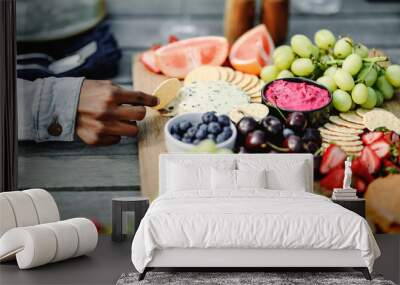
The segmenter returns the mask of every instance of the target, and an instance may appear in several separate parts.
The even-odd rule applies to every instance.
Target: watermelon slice
[[[248,31],[239,38],[233,45],[229,55],[230,63],[236,70],[252,74],[259,75],[263,66],[271,64],[270,56],[274,49],[274,43],[265,25],[261,24]]]
[[[228,54],[228,42],[224,37],[212,36],[207,36],[203,37],[199,37],[182,40],[168,44],[156,50],[157,65],[164,74],[171,77],[183,78],[192,70],[202,65],[211,65],[218,66],[223,64]]]

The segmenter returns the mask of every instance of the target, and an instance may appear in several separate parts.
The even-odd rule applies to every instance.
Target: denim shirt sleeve
[[[38,142],[49,141],[73,141],[75,132],[75,120],[81,87],[84,78],[59,78],[49,77],[51,78],[38,79],[34,81],[28,81],[20,79],[17,80],[18,123],[18,136],[19,140],[33,140]],[[48,133],[48,127],[53,123],[55,118],[62,128],[62,133],[58,136],[53,136]]]

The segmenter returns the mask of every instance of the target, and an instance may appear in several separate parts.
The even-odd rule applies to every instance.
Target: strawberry
[[[400,139],[398,134],[397,134],[393,131],[387,131],[389,132],[385,132],[384,136],[387,141],[391,144],[393,143],[397,143]]]
[[[159,73],[160,71],[159,67],[157,64],[156,58],[155,51],[151,49],[142,53],[140,56],[140,60],[146,67],[146,68],[155,73]]]
[[[394,132],[392,132],[392,136],[391,139],[392,143],[398,143],[400,141],[400,137],[399,134],[398,134]]]
[[[400,167],[398,166],[390,160],[386,158],[382,161],[383,164],[385,173],[390,174],[396,174],[400,173]]]
[[[345,152],[338,146],[333,144],[331,144],[326,150],[322,157],[322,160],[320,166],[320,171],[323,175],[327,173],[331,170],[339,166],[343,165],[344,162],[347,156]]]
[[[384,133],[379,131],[375,131],[373,132],[369,132],[362,135],[362,140],[365,145],[368,145],[381,138],[384,136]]]
[[[369,172],[367,166],[364,165],[361,160],[361,157],[356,157],[358,158],[353,159],[351,169],[352,167],[352,173],[356,176],[360,177],[361,178],[367,182],[371,182],[374,178]]]
[[[329,172],[322,180],[321,178],[320,185],[323,187],[327,189],[332,190],[335,188],[341,188],[343,184],[344,174],[344,168],[342,167],[337,167]]]
[[[381,164],[381,160],[380,159],[377,155],[369,146],[365,146],[362,151],[360,156],[361,162],[368,170],[368,173],[372,174],[376,172],[380,168]]]
[[[179,41],[179,40],[176,36],[171,34],[172,35],[169,35],[168,39],[168,43],[171,43]]]
[[[397,167],[390,159],[386,158],[382,160],[383,166],[386,167]]]
[[[388,157],[390,154],[390,145],[385,138],[382,138],[378,140],[369,145],[369,146],[377,155],[380,158]]]
[[[367,187],[367,184],[363,179],[356,176],[354,176],[353,179],[353,187],[358,190],[356,191],[362,193],[366,191]]]

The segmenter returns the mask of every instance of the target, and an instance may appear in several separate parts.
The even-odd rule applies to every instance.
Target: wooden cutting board
[[[138,149],[140,173],[140,181],[142,194],[150,199],[151,201],[157,197],[158,193],[158,158],[160,154],[166,152],[163,133],[165,124],[168,118],[160,116],[158,112],[150,108],[147,108],[147,114],[145,119],[141,122],[139,122],[140,133],[138,139]],[[152,94],[156,87],[163,81],[167,79],[167,77],[162,75],[156,74],[149,71],[146,68],[140,61],[138,56],[134,56],[132,60],[133,80],[134,89],[137,90]],[[397,97],[395,99],[385,103],[383,107],[393,113],[398,117],[400,117],[400,95],[398,91]],[[319,186],[316,182],[314,190],[318,191]]]
[[[160,154],[166,152],[163,133],[165,124],[168,118],[160,116],[159,112],[151,108],[147,108],[146,118],[142,121],[138,123],[140,131],[138,138],[138,150],[140,173],[140,182],[142,194],[150,199],[150,201],[154,200],[158,194],[158,159]],[[136,91],[137,90],[152,94],[156,87],[168,77],[150,72],[140,61],[138,56],[134,56],[132,61],[133,63],[133,85]]]

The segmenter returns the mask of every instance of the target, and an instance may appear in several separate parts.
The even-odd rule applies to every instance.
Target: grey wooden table
[[[137,148],[136,139],[124,139],[120,144],[109,147],[89,147],[79,142],[71,143],[19,143],[19,188],[42,187],[52,191],[60,207],[63,218],[79,215],[95,217],[101,221],[110,223],[111,197],[126,196],[128,191],[140,191],[140,179],[138,173]],[[340,35],[351,35],[355,40],[383,50],[396,62],[400,62],[400,2],[368,2],[364,0],[343,1],[342,11],[336,15],[324,16],[301,14],[295,11],[290,12],[289,36],[299,32],[312,37],[315,31],[321,28],[327,28]],[[120,71],[113,81],[127,88],[132,88],[131,60],[132,54],[137,53],[162,40],[159,31],[162,26],[167,20],[183,16],[179,0],[108,0],[109,21],[112,29],[123,51]],[[224,7],[224,0],[186,0],[188,4],[190,15],[195,23],[204,27],[212,34],[222,34],[222,19]],[[81,191],[78,196],[75,191]]]

